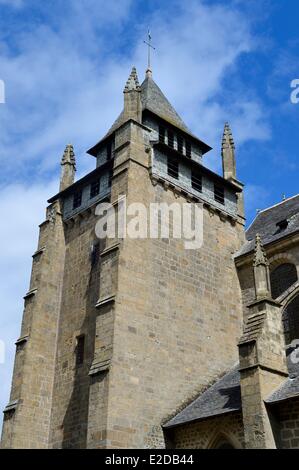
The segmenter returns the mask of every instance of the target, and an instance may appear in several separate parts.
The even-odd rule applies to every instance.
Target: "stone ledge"
[[[255,363],[244,367],[240,367],[239,370],[240,373],[244,371],[246,371],[259,368],[259,369],[270,372],[276,374],[280,375],[287,378],[289,376],[288,372],[282,370],[277,368],[274,368],[263,363],[259,362],[255,362]]]
[[[223,218],[222,221],[226,220],[230,220],[232,223],[236,223],[238,219],[238,216],[229,212],[224,209],[226,208],[221,208],[215,205],[205,197],[203,193],[196,194],[191,191],[185,187],[180,186],[172,181],[168,180],[166,176],[160,174],[153,170],[150,175],[153,186],[159,183],[163,185],[164,189],[169,189],[178,195],[183,197],[191,202],[192,201],[203,204],[206,207]]]
[[[69,214],[65,217],[63,217],[63,223],[68,226],[71,223],[75,223],[76,220],[80,220],[80,216],[82,218],[89,216],[93,213],[93,208],[110,197],[110,192],[111,194],[110,188],[107,189],[101,193],[94,198],[87,201],[86,205],[82,205],[76,209],[75,210],[71,210]]]
[[[17,346],[24,343],[28,341],[29,337],[29,335],[25,335],[17,339],[17,341],[15,343],[16,347]]]
[[[102,306],[110,303],[114,303],[115,301],[115,295],[111,295],[111,296],[101,299],[98,300],[95,306],[97,308],[102,307]]]
[[[47,246],[43,246],[34,253],[33,252],[32,258],[34,258],[41,254],[45,251],[46,247]]]
[[[15,411],[19,403],[19,400],[15,400],[13,401],[12,401],[4,408],[3,413],[7,413],[10,412]]]
[[[100,254],[100,256],[103,256],[111,252],[119,249],[120,245],[120,243],[116,243],[104,249]]]
[[[267,298],[267,296],[259,299],[257,299],[247,305],[245,306],[248,308],[264,304],[269,304],[273,306],[281,307],[281,303],[276,300],[275,300],[268,296]]]
[[[97,362],[93,362],[92,364],[88,375],[92,376],[109,370],[111,361],[111,359],[106,359],[108,360],[104,360]]]
[[[26,293],[24,297],[23,296],[24,300],[25,300],[35,295],[36,295],[38,289],[37,288],[33,288],[35,289],[32,289]]]

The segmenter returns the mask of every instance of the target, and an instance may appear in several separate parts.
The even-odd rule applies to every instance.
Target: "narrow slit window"
[[[215,201],[223,205],[225,204],[225,200],[224,187],[218,184],[214,184],[214,197]]]
[[[100,247],[99,243],[94,243],[91,247],[91,263],[93,267],[99,260],[100,254]]]
[[[81,206],[82,200],[82,191],[78,191],[74,194],[73,199],[73,209],[75,209]]]
[[[183,154],[183,140],[182,136],[178,135],[177,140],[177,149],[179,153]]]
[[[191,143],[187,141],[186,142],[186,156],[189,158],[191,158],[192,152]]]
[[[93,198],[99,194],[100,190],[100,179],[98,179],[91,183],[90,192],[90,198]]]
[[[161,143],[165,143],[165,128],[163,126],[159,126],[159,142]]]
[[[112,156],[112,142],[110,142],[112,141],[108,142],[107,147],[107,160],[111,160]]]
[[[109,173],[108,186],[110,189],[112,185],[113,171],[113,170],[110,170]]]
[[[178,179],[179,175],[179,168],[178,161],[174,160],[172,160],[169,158],[168,157],[167,165],[168,175],[176,179]]]
[[[191,179],[192,188],[199,192],[202,192],[202,177],[200,173],[193,171],[192,170]]]
[[[76,365],[82,365],[84,360],[85,339],[85,335],[81,335],[77,337],[76,354]]]
[[[174,148],[174,133],[170,130],[168,130],[168,146],[172,148]]]

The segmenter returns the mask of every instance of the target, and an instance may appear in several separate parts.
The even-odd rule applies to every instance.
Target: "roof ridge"
[[[264,209],[260,210],[257,216],[258,218],[258,215],[267,211],[271,209],[287,202],[299,196],[299,193],[295,195],[285,199],[282,201]]]

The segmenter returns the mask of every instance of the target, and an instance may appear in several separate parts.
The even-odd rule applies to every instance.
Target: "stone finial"
[[[224,178],[229,179],[236,179],[236,172],[235,149],[235,145],[231,130],[229,124],[225,123],[222,141],[222,150],[221,152],[222,156],[223,170],[223,174]]]
[[[70,164],[76,167],[75,155],[74,151],[73,146],[72,144],[68,144],[65,149],[63,156],[62,155],[61,165]]]
[[[233,147],[231,148],[235,149],[234,138],[233,140],[232,132],[230,128],[230,126],[228,122],[226,122],[224,128],[222,143],[222,149],[228,146]]]
[[[261,240],[261,238],[259,234],[256,234],[255,246],[254,259],[254,264],[253,262],[254,267],[256,267],[260,265],[269,266],[269,262],[263,246]]]
[[[148,68],[149,69],[147,69],[145,74],[146,78],[152,78],[152,70]]]
[[[124,91],[124,119],[127,120],[132,119],[138,122],[141,122],[142,109],[141,98],[141,88],[139,84],[136,68],[133,67],[130,75],[126,83]]]
[[[74,183],[76,167],[76,163],[74,150],[72,144],[68,144],[66,147],[61,160],[61,167],[60,190],[61,191],[65,189],[69,186]]]
[[[270,287],[269,262],[262,244],[260,235],[258,233],[256,236],[254,256],[253,262],[254,278],[255,283],[256,299],[259,300],[265,298],[271,298]]]
[[[140,86],[136,69],[135,67],[132,67],[132,69],[129,77],[127,81],[124,89],[124,93],[134,90],[139,90],[140,88]]]

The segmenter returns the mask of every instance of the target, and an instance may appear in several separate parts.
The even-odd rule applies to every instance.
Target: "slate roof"
[[[240,373],[239,375],[238,367],[235,367],[221,378],[213,385],[204,392],[188,406],[163,426],[165,428],[169,428],[212,417],[232,412],[241,410]]]
[[[266,401],[267,404],[274,404],[294,398],[299,397],[299,376],[294,377],[296,378],[290,378],[285,381],[280,388],[273,393]]]
[[[296,348],[289,346],[287,350],[287,362],[289,373],[289,378],[273,393],[265,400],[267,404],[273,404],[290,399],[294,398],[299,397],[299,363],[295,363],[291,359],[291,355]],[[297,347],[297,356],[299,360],[299,350]]]
[[[247,241],[235,255],[235,259],[251,252],[254,248],[256,234],[259,233],[261,237],[262,243],[264,246],[275,241],[299,231],[299,195],[294,196],[294,197],[287,199],[276,205],[259,212],[255,219],[246,232],[246,237]],[[286,228],[280,228],[278,224],[286,219],[288,223]]]
[[[142,108],[151,111],[160,117],[165,120],[184,131],[190,134],[190,131],[160,89],[153,79],[150,76],[146,77],[141,86],[141,94]]]
[[[140,88],[141,90],[142,111],[147,110],[153,113],[162,119],[186,133],[201,143],[203,153],[207,153],[212,148],[193,135],[184,122],[167,99],[161,90],[150,75],[147,75]],[[120,114],[107,133],[95,146],[89,149],[87,153],[93,154],[93,149],[98,146],[98,144],[107,138],[126,121],[124,109]]]
[[[154,113],[163,119],[184,131],[190,134],[189,130],[183,121],[167,99],[162,92],[158,86],[150,76],[147,76],[143,82],[141,86],[141,95],[142,109],[145,110],[146,109]],[[109,130],[105,137],[105,138],[113,133],[119,126],[125,122],[124,112],[123,110]]]
[[[162,426],[167,429],[205,419],[211,418],[233,412],[241,411],[242,407],[241,397],[240,380],[239,365],[237,365],[222,377],[214,384],[201,394],[190,404],[165,424]],[[294,364],[291,360],[290,356],[294,349],[290,347],[287,351],[287,360],[289,372],[289,376],[282,385],[267,398],[265,402],[270,405],[294,398],[299,397],[299,364]],[[298,350],[298,358],[299,356],[299,348]]]

